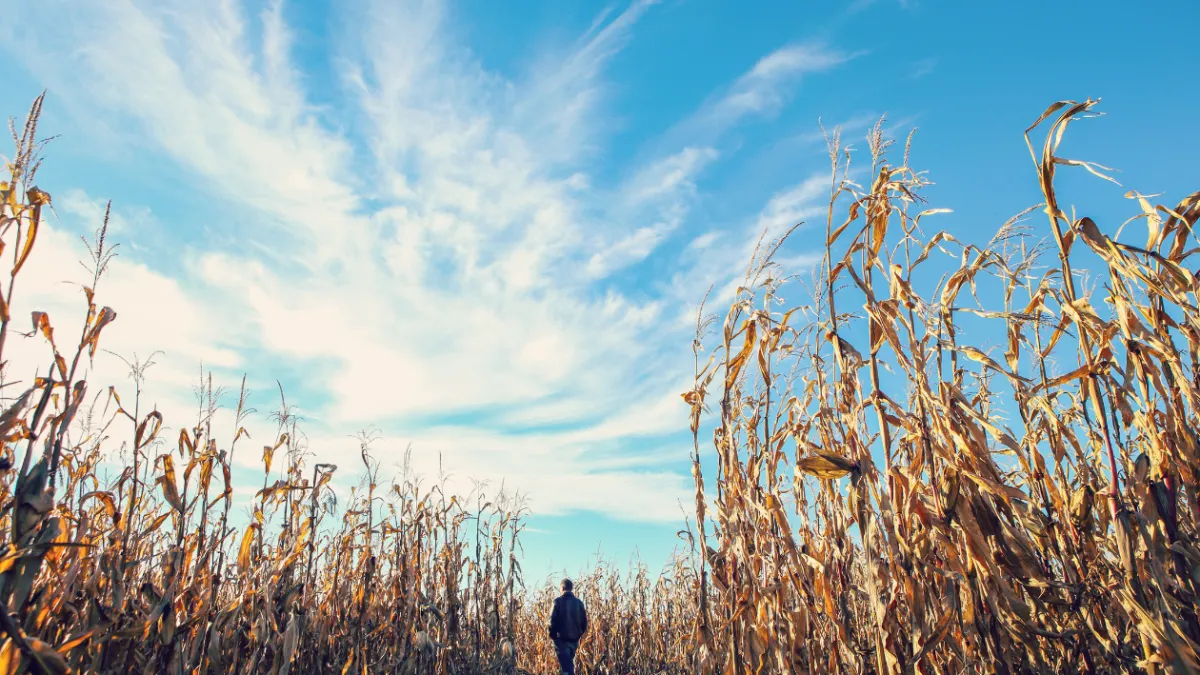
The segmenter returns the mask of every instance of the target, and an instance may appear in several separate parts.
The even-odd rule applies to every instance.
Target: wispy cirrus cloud
[[[909,76],[912,79],[919,79],[933,73],[937,66],[939,61],[936,57],[931,57],[919,60],[912,64]]]
[[[384,432],[376,452],[395,463],[411,441],[418,468],[432,475],[440,459],[458,475],[491,478],[527,493],[539,514],[585,509],[625,519],[674,521],[688,492],[686,473],[667,459],[686,420],[678,392],[686,386],[688,327],[678,320],[712,282],[725,283],[744,265],[746,232],[775,231],[809,212],[820,196],[814,180],[782,191],[761,211],[718,231],[681,234],[702,192],[702,176],[725,156],[722,135],[749,120],[774,116],[789,102],[801,78],[836,67],[852,56],[809,43],[770,52],[655,142],[656,151],[611,177],[594,152],[606,142],[607,69],[654,3],[641,1],[602,16],[564,51],[549,50],[517,74],[489,71],[447,24],[448,7],[435,1],[371,3],[343,22],[338,50],[326,56],[340,89],[316,92],[297,53],[286,6],[106,0],[87,4],[52,0],[42,15],[60,17],[52,31],[2,29],[7,48],[86,124],[104,126],[180,169],[210,201],[212,211],[178,224],[157,221],[154,203],[112,231],[139,245],[116,265],[105,298],[120,311],[109,348],[128,353],[163,349],[164,402],[186,411],[194,362],[203,360],[230,379],[245,369],[259,389],[270,389],[273,365],[307,414],[310,451],[331,460],[355,446],[346,438],[352,429],[373,426]],[[98,216],[96,199],[73,192],[63,216],[92,223]],[[630,286],[642,263],[669,245],[672,263],[656,277]],[[58,232],[47,254],[66,259],[80,250]],[[97,376],[120,377],[119,364],[97,358]],[[152,235],[161,229],[182,246],[167,248]],[[313,102],[338,97],[337,112]]]
[[[342,218],[358,209],[359,198],[345,182],[351,147],[345,140],[320,124],[297,84],[298,77],[287,56],[290,39],[277,1],[262,11],[259,31],[252,33],[251,18],[236,2],[225,2],[202,8],[189,3],[139,3],[125,0],[90,3],[47,2],[32,23],[57,15],[71,18],[43,31],[6,29],[28,66],[80,112],[88,109],[140,147],[163,153],[227,204],[249,207],[271,218],[255,220],[258,227],[286,230],[289,257],[313,263],[304,253],[334,254],[331,217]]]
[[[774,117],[795,94],[799,85],[805,76],[830,70],[860,55],[859,53],[847,54],[817,43],[803,43],[784,46],[760,58],[751,68],[722,90],[715,93],[693,114],[681,122],[665,137],[670,142],[682,138],[703,139],[710,144],[717,143],[726,132],[740,124],[750,120]]]

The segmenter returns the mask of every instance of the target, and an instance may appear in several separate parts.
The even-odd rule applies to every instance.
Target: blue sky
[[[66,324],[79,313],[76,292],[56,282],[75,279],[76,234],[92,229],[106,199],[113,199],[120,257],[99,295],[121,315],[106,333],[107,347],[125,356],[161,350],[146,393],[179,427],[193,411],[191,388],[202,361],[229,387],[247,373],[256,408],[270,410],[276,377],[302,411],[313,459],[339,463],[342,485],[353,484],[359,428],[378,428],[385,473],[411,442],[417,470],[433,479],[440,458],[462,487],[471,476],[525,492],[532,512],[525,569],[533,577],[586,564],[599,547],[617,563],[637,549],[654,567],[666,560],[690,498],[686,413],[678,394],[689,386],[691,313],[709,285],[725,288],[741,272],[757,234],[807,220],[785,255],[794,270],[805,266],[817,247],[829,168],[817,118],[859,148],[868,127],[884,112],[897,136],[918,127],[912,164],[929,171],[931,204],[956,210],[939,224],[966,241],[985,241],[1004,220],[1040,198],[1021,131],[1055,99],[1102,97],[1106,119],[1075,126],[1068,143],[1085,157],[1119,169],[1124,188],[1166,193],[1168,203],[1194,188],[1197,94],[1187,85],[1195,50],[1171,32],[1200,18],[1195,2],[1153,3],[1132,13],[1125,2],[1068,3],[832,2],[440,2],[18,1],[0,17],[0,44],[11,63],[0,98],[5,114],[20,115],[37,92],[48,88],[44,132],[57,135],[39,182],[54,195],[58,218],[38,246],[43,265],[25,300]],[[1064,188],[1081,190],[1111,219],[1130,215],[1118,188],[1067,175]],[[92,379],[125,387],[119,360],[98,357]],[[238,474],[251,493],[259,453],[245,451]],[[272,425],[261,415],[251,432],[264,443]]]

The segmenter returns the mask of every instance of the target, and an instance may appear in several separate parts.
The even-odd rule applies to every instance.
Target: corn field
[[[247,525],[237,526],[231,475],[235,453],[252,452],[243,423],[249,413],[244,379],[229,434],[213,429],[218,395],[210,374],[202,387],[196,423],[182,428],[177,438],[163,438],[164,416],[142,407],[141,388],[149,361],[131,363],[132,392],[110,387],[91,394],[83,374],[118,312],[100,304],[105,270],[113,258],[106,220],[89,246],[91,281],[84,289],[85,326],[77,342],[64,343],[46,312],[33,312],[31,338],[46,342],[47,362],[22,393],[6,397],[0,427],[4,442],[0,465],[0,528],[4,542],[0,568],[0,675],[19,673],[463,673],[549,673],[557,667],[552,645],[546,636],[553,586],[549,579],[534,593],[525,589],[519,542],[526,510],[522,497],[478,485],[468,496],[448,494],[444,479],[428,486],[408,470],[385,486],[371,451],[373,435],[362,434],[356,466],[305,465],[297,417],[282,397],[275,434],[262,451],[263,480]],[[680,560],[654,579],[640,563],[627,572],[600,564],[579,580],[597,620],[578,664],[587,673],[659,672],[682,662],[693,594],[688,568]],[[13,387],[12,368],[37,371],[37,364],[8,363],[3,352],[16,283],[34,246],[51,196],[34,185],[43,145],[35,136],[43,102],[37,98],[23,128],[14,127],[15,154],[8,164],[10,179],[0,184],[0,252],[13,251],[11,276],[0,290],[0,376]],[[346,503],[338,505],[329,484],[339,469],[362,477]],[[124,462],[115,480],[103,479],[102,462]]]
[[[577,664],[587,674],[1192,672],[1200,669],[1200,551],[1197,547],[1200,383],[1198,285],[1185,263],[1196,250],[1200,192],[1169,208],[1130,192],[1135,217],[1119,228],[1066,213],[1054,191],[1055,171],[1078,166],[1103,177],[1105,168],[1057,156],[1067,126],[1096,107],[1092,100],[1056,103],[1026,133],[1044,200],[1041,226],[1014,217],[985,247],[922,231],[924,174],[888,158],[894,147],[877,126],[870,136],[870,187],[860,187],[836,131],[829,140],[831,171],[824,259],[807,287],[773,261],[787,237],[761,243],[722,323],[701,311],[695,328],[695,387],[683,395],[690,408],[697,513],[683,534],[690,545],[662,571],[601,563],[575,580],[592,618]],[[144,410],[140,390],[145,364],[133,363],[133,390],[88,384],[85,374],[117,312],[102,304],[104,273],[113,255],[105,223],[89,246],[91,283],[82,292],[82,334],[63,339],[46,313],[33,311],[30,338],[45,343],[45,363],[10,363],[3,351],[12,327],[9,308],[52,197],[35,183],[43,143],[36,138],[42,98],[12,134],[16,147],[0,190],[0,255],[11,251],[10,279],[0,281],[0,374],[6,390],[0,421],[0,673],[428,673],[474,675],[557,672],[546,629],[555,580],[528,587],[519,561],[526,505],[519,496],[478,486],[466,497],[409,474],[384,480],[365,434],[352,467],[305,463],[295,418],[282,398],[275,434],[262,449],[263,480],[246,523],[232,514],[234,453],[256,453],[242,425],[249,412],[244,380],[231,429],[213,429],[217,396],[208,377],[195,423],[166,439],[162,414]],[[338,471],[362,478],[342,505],[329,487]],[[974,334],[1006,335],[1002,354],[965,343]],[[99,467],[117,457],[122,471],[111,480]],[[1082,277],[1079,260],[1102,272]]]
[[[1012,219],[983,247],[963,243],[946,232],[924,236],[922,221],[938,210],[918,210],[926,178],[908,165],[908,143],[901,162],[889,163],[890,142],[877,127],[870,135],[870,186],[857,186],[836,132],[829,140],[832,171],[823,263],[814,276],[810,304],[789,307],[778,293],[789,280],[770,262],[780,240],[762,245],[704,363],[698,347],[714,319],[698,321],[696,387],[683,396],[692,406],[698,535],[708,544],[700,561],[695,670],[734,673],[1051,673],[1196,672],[1200,667],[1198,496],[1200,384],[1200,287],[1187,262],[1196,251],[1200,192],[1169,208],[1132,192],[1133,217],[1122,226],[1068,213],[1054,190],[1057,171],[1080,167],[1104,178],[1105,168],[1058,155],[1066,128],[1097,105],[1093,100],[1055,103],[1025,133],[1044,200],[1041,225]],[[707,402],[713,399],[716,494],[705,492],[699,438]],[[1004,336],[995,354],[964,342],[969,334]],[[1088,285],[1075,266],[1081,259],[1095,265]],[[920,268],[947,260],[942,277]]]

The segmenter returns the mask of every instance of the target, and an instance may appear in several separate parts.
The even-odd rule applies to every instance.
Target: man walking
[[[555,600],[550,619],[549,634],[555,645],[557,655],[563,675],[575,675],[574,658],[580,638],[585,634],[588,622],[587,615],[584,605],[573,593],[573,582],[569,579],[564,579],[561,586],[563,593]]]

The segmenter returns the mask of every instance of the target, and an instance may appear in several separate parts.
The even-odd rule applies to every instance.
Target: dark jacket
[[[552,639],[576,642],[586,633],[588,622],[587,615],[584,604],[570,591],[564,593],[555,600],[550,620],[549,634]]]

